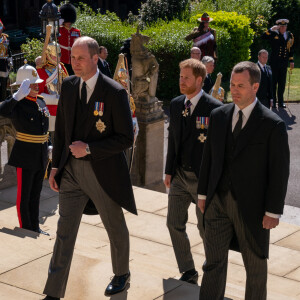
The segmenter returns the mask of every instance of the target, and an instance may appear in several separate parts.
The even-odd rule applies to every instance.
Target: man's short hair
[[[250,84],[252,85],[255,83],[260,83],[261,75],[261,73],[259,67],[255,63],[247,61],[244,61],[237,64],[233,67],[232,73],[241,73],[245,71],[248,71],[250,78]]]
[[[208,56],[204,56],[202,59],[202,63],[205,65],[211,62],[215,63],[213,62],[215,62],[213,58],[214,57]]]
[[[90,37],[84,36],[76,39],[73,45],[73,47],[79,45],[87,45],[89,53],[91,58],[95,55],[98,55],[99,53],[99,46],[96,40]]]
[[[193,72],[193,74],[196,78],[201,77],[202,77],[203,81],[206,76],[206,68],[204,64],[200,61],[196,59],[191,58],[183,61],[179,64],[180,69],[189,68],[191,68]]]
[[[191,53],[197,53],[201,54],[201,50],[197,47],[192,47],[191,49]]]
[[[264,49],[262,49],[258,52],[258,56],[259,56],[263,53],[269,54],[268,53],[268,51]]]
[[[99,48],[99,52],[100,54],[103,50],[107,49],[106,50],[108,49],[104,46],[100,46]]]

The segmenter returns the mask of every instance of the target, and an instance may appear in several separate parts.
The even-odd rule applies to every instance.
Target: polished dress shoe
[[[198,272],[195,270],[191,270],[184,272],[180,279],[179,280],[187,282],[193,284],[197,284],[198,280]]]
[[[35,231],[38,232],[40,234],[47,235],[45,236],[50,236],[50,234],[49,233],[42,230],[42,229],[39,228]],[[53,299],[57,299],[59,298],[55,298]]]
[[[127,285],[130,281],[130,272],[127,272],[129,273],[119,276],[117,276],[115,275],[112,280],[108,285],[105,291],[105,295],[108,296],[121,292],[125,289]]]
[[[281,108],[286,108],[286,105],[285,104],[284,104],[277,105]]]
[[[48,295],[42,300],[60,300],[60,298],[49,296]]]

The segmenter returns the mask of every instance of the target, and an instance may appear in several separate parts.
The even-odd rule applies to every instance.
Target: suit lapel
[[[89,100],[89,104],[87,116],[87,120],[85,132],[84,136],[87,137],[91,129],[99,119],[99,116],[94,116],[95,101],[96,102],[103,102],[104,104],[104,114],[106,107],[104,94],[105,96],[105,88],[102,75],[99,73],[98,79],[93,92]]]
[[[75,87],[72,88],[70,96],[68,96],[70,100],[71,101],[69,106],[67,107],[66,118],[68,118],[67,124],[68,128],[69,136],[72,137],[74,126],[76,111],[76,106],[78,102],[79,98],[79,93],[80,77],[76,77],[73,83],[73,86]]]
[[[254,108],[250,115],[250,116],[245,126],[240,133],[237,142],[234,153],[234,157],[236,157],[240,152],[240,151],[246,147],[249,141],[260,125],[263,120],[262,107],[259,101],[257,103]]]

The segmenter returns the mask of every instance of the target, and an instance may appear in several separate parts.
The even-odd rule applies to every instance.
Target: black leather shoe
[[[186,271],[186,273],[185,271],[179,280],[187,282],[193,284],[197,284],[198,282],[198,272],[196,271],[192,272],[190,271]]]
[[[282,108],[286,108],[286,105],[284,104],[280,104],[279,107]]]
[[[105,295],[108,296],[121,292],[125,289],[127,285],[130,281],[130,272],[127,272],[129,273],[119,276],[117,276],[115,275],[112,280],[108,285],[105,291]]]
[[[60,298],[50,296],[46,296],[43,300],[60,300]]]
[[[36,230],[36,232],[38,232],[40,234],[47,235],[45,236],[49,236],[51,235],[47,232],[46,232],[39,228],[39,229]],[[52,298],[55,299],[59,299],[57,298]]]

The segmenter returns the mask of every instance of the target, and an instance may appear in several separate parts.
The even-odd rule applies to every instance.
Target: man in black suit
[[[267,271],[267,261],[269,250],[269,241],[270,229],[275,228],[279,223],[279,218],[283,211],[289,173],[289,152],[288,139],[285,123],[275,114],[264,106],[257,100],[256,95],[260,80],[260,72],[258,66],[251,62],[241,62],[234,67],[231,76],[230,89],[234,103],[224,106],[213,111],[210,118],[210,123],[200,171],[198,190],[198,205],[204,214],[205,228],[205,248],[206,262],[203,266],[204,273],[200,291],[200,300],[223,299],[225,291],[229,248],[238,249],[242,253],[247,275],[245,300],[261,300],[266,299]]]
[[[272,79],[272,72],[270,66],[267,65],[268,57],[268,51],[264,49],[263,49],[258,52],[258,60],[257,64],[261,72],[261,78],[259,88],[256,95],[260,102],[268,108],[269,108],[274,105],[273,104]]]
[[[204,56],[202,59],[202,63],[205,65],[207,73],[206,77],[204,81],[203,88],[204,91],[209,94],[214,85],[214,81],[212,79],[211,74],[213,73],[215,65],[214,66],[215,62],[213,58],[209,56]]]
[[[100,46],[99,48],[99,52],[98,67],[102,74],[103,74],[111,78],[112,78],[112,75],[109,66],[108,62],[106,61],[108,54],[107,48],[103,47],[105,46]]]
[[[168,143],[168,149],[165,172],[165,186],[170,189],[169,195],[167,224],[170,234],[179,270],[182,274],[180,280],[196,284],[198,280],[198,273],[195,269],[194,263],[190,248],[190,243],[185,229],[188,218],[188,209],[191,203],[197,203],[197,191],[198,177],[203,148],[209,123],[209,118],[210,114],[213,109],[222,105],[222,103],[208,95],[202,89],[203,80],[206,75],[206,67],[198,60],[192,59],[188,59],[180,63],[180,90],[183,95],[172,100],[170,106],[170,119]],[[198,221],[198,226],[201,237],[203,234],[203,225],[202,214],[196,204],[195,208]]]
[[[126,91],[123,87],[111,79],[101,74],[97,67],[99,46],[94,39],[87,37],[81,37],[76,40],[72,48],[71,55],[72,67],[76,76],[71,76],[63,82],[57,113],[55,132],[55,143],[53,151],[53,168],[50,175],[49,182],[52,189],[59,192],[59,211],[60,217],[58,223],[57,236],[52,257],[49,268],[48,278],[44,291],[47,295],[46,299],[58,299],[64,296],[76,238],[83,210],[89,199],[93,201],[98,211],[109,236],[114,277],[105,292],[107,296],[123,291],[130,280],[129,263],[129,235],[122,209],[123,208],[135,214],[137,213],[124,151],[133,144],[133,132],[131,115]]]

